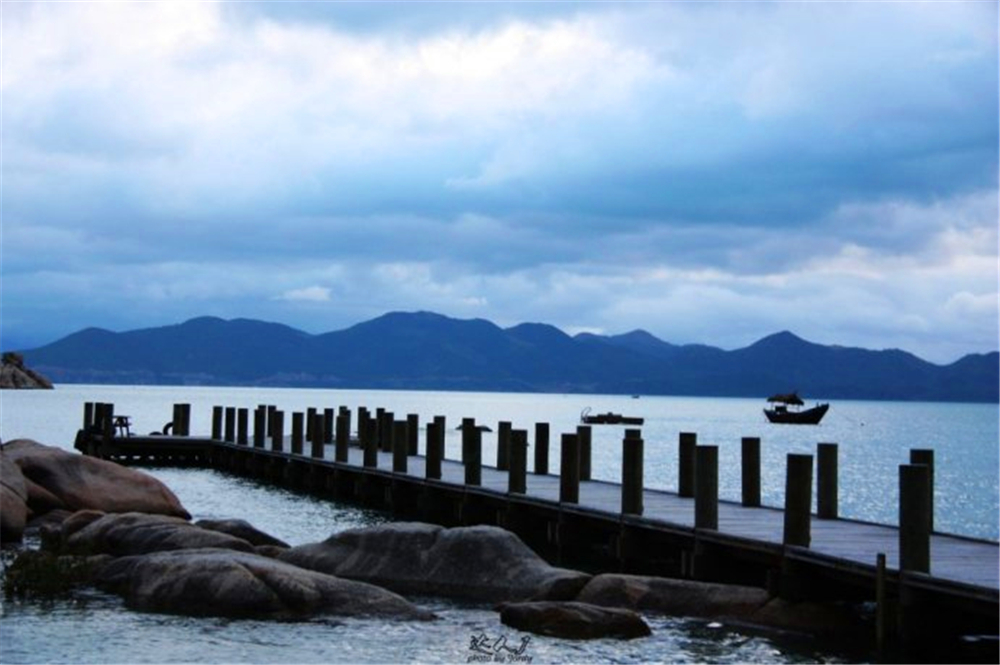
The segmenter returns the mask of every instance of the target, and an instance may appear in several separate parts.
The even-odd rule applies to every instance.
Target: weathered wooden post
[[[236,407],[225,407],[225,432],[224,437],[226,442],[235,442],[236,436],[235,430],[236,430]]]
[[[836,519],[838,515],[838,445],[834,443],[819,443],[817,447],[817,517],[824,519]]]
[[[105,441],[109,441],[114,438],[114,403],[104,403],[102,411],[103,415],[102,416],[101,425],[103,436]]]
[[[392,453],[392,443],[393,425],[395,421],[395,413],[383,409],[379,422],[379,439],[381,452]]]
[[[84,405],[83,428],[84,431],[88,431],[94,424],[94,402],[85,402]]]
[[[580,469],[579,464],[580,455],[579,444],[579,437],[575,434],[562,434],[561,439],[560,493],[560,502],[567,503],[579,503],[579,498]]]
[[[367,407],[359,406],[357,412],[357,433],[360,447],[364,450],[367,434],[367,424],[370,417]]]
[[[379,447],[378,442],[378,419],[368,417],[365,422],[365,433],[363,437],[363,466],[367,468],[377,468]]]
[[[272,450],[276,452],[283,452],[284,448],[284,411],[275,409],[271,414],[270,423],[270,428],[272,439]]]
[[[269,438],[274,439],[274,431],[276,414],[278,410],[276,405],[267,405],[266,410],[267,432]]]
[[[393,421],[392,432],[393,468],[393,472],[398,473],[406,473],[408,469],[408,453],[409,449],[408,424],[406,420]]]
[[[694,497],[696,479],[695,475],[697,434],[689,432],[681,432],[679,436],[678,479],[678,497]]]
[[[811,515],[813,459],[811,455],[791,453],[787,455],[783,543],[783,544],[809,547],[811,540]]]
[[[305,414],[301,412],[292,412],[291,453],[297,455],[302,455],[304,446]]]
[[[350,423],[350,412],[342,410],[337,414],[336,425],[336,436],[335,459],[338,462],[345,463],[349,461]]]
[[[929,507],[930,533],[934,532],[934,449],[910,449],[910,464],[921,464],[928,467],[929,483]]]
[[[346,420],[347,425],[348,439],[350,438],[350,434],[352,421],[352,412],[350,408],[346,406],[340,406],[338,412],[338,416],[343,416]]]
[[[415,456],[419,454],[419,414],[408,414],[406,419],[407,427],[407,454]]]
[[[237,444],[246,446],[248,443],[248,431],[249,411],[246,407],[237,409]]]
[[[266,407],[262,406],[258,406],[254,411],[253,447],[258,448],[264,448],[266,422]]]
[[[463,418],[462,425],[463,455],[463,462],[465,470],[465,481],[467,485],[477,486],[481,485],[481,466],[482,462],[481,433],[473,418]]]
[[[429,422],[427,426],[426,441],[425,475],[427,479],[441,480],[441,464],[444,454],[444,446],[445,420],[444,416],[435,416],[432,422]]]
[[[305,439],[312,442],[314,437],[313,434],[314,431],[313,426],[317,413],[317,409],[314,407],[308,407],[305,416]]]
[[[526,494],[527,450],[527,431],[518,429],[510,432],[509,444],[510,460],[510,467],[508,479],[508,493]]]
[[[920,464],[899,465],[899,566],[901,570],[929,573],[930,569],[930,481],[930,471],[927,465]]]
[[[741,442],[742,499],[742,505],[748,507],[759,507],[761,503],[760,460],[760,450],[761,442],[759,437],[742,437]]]
[[[549,423],[543,422],[538,422],[535,426],[534,472],[536,475],[544,475],[549,473],[549,452],[550,430]]]
[[[643,505],[644,443],[639,429],[626,429],[623,442],[622,483],[622,501],[621,512],[624,514],[643,515]]]
[[[697,446],[696,452],[695,515],[695,528],[718,530],[718,446]]]
[[[213,406],[212,417],[212,426],[211,437],[215,442],[223,439],[223,433],[224,411],[223,406]]]
[[[497,455],[496,466],[498,470],[509,470],[510,466],[510,447],[512,423],[508,421],[501,421],[498,423],[497,444]]]
[[[323,413],[314,413],[313,419],[312,436],[310,440],[311,446],[310,456],[316,459],[323,459],[324,455],[324,446],[325,436],[324,429],[325,419]]]
[[[334,409],[323,409],[323,443],[333,443],[333,427]]]
[[[172,419],[173,425],[173,434],[176,436],[189,436],[189,422],[190,404],[177,403],[173,405],[173,415]]]
[[[579,465],[580,481],[592,479],[592,429],[590,425],[577,425],[577,436],[579,440],[579,446],[580,458]]]

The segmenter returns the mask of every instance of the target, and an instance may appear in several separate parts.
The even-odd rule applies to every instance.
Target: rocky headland
[[[54,387],[51,381],[39,373],[25,366],[23,355],[13,352],[4,352],[0,358],[0,389],[50,389]]]
[[[429,524],[400,522],[338,532],[321,541],[293,547],[239,519],[194,522],[171,490],[148,474],[27,440],[16,440],[0,446],[3,498],[0,509],[5,547],[37,529],[40,549],[23,549],[5,571],[5,593],[30,594],[41,587],[67,589],[88,585],[121,596],[127,606],[136,610],[195,616],[300,620],[322,615],[371,617],[382,620],[431,621],[435,615],[406,599],[406,595],[492,602],[502,622],[520,630],[568,639],[640,638],[651,633],[643,615],[673,615],[767,627],[809,635],[858,634],[865,624],[852,612],[809,603],[790,603],[770,597],[764,589],[618,574],[592,574],[551,566],[513,533],[494,526],[443,527]]]

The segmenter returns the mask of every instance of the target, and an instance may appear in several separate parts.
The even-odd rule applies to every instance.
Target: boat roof
[[[800,406],[804,404],[803,400],[798,396],[796,392],[773,395],[766,400],[769,402],[779,402],[787,404],[796,405]]]

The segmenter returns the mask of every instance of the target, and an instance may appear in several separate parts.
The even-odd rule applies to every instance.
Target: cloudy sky
[[[998,348],[998,4],[990,2],[514,3],[172,2],[2,2],[2,343],[5,349],[37,346],[89,325],[119,330],[175,323],[200,315],[277,320],[313,333],[339,329],[392,310],[429,310],[460,318],[484,317],[506,327],[529,320],[612,335],[641,327],[667,341],[737,348],[785,328],[815,342],[909,350],[938,363]]]

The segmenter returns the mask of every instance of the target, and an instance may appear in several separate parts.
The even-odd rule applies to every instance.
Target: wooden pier
[[[171,435],[123,436],[115,427],[113,405],[87,404],[76,446],[82,453],[127,464],[198,466],[248,476],[287,487],[390,511],[398,518],[446,525],[491,524],[508,528],[550,561],[591,570],[626,572],[761,586],[789,600],[871,601],[877,614],[878,644],[902,646],[910,660],[928,654],[927,646],[979,639],[996,651],[1000,601],[1000,548],[996,542],[933,532],[933,451],[914,450],[909,464],[900,465],[900,528],[837,517],[836,444],[820,444],[816,462],[817,512],[811,513],[814,463],[812,455],[789,455],[784,509],[760,506],[759,439],[743,439],[743,496],[740,502],[718,500],[717,447],[697,445],[694,433],[681,433],[678,449],[681,491],[675,493],[642,487],[643,443],[639,429],[626,429],[622,442],[623,467],[621,484],[590,479],[590,429],[561,435],[558,447],[563,474],[548,474],[548,425],[541,422],[534,433],[535,473],[527,473],[528,432],[499,423],[496,464],[482,464],[482,428],[469,418],[462,421],[462,460],[444,459],[444,417],[437,417],[421,428],[416,416],[397,421],[391,413],[358,409],[355,437],[351,411],[343,407],[292,414],[290,436],[281,410],[262,406],[253,411],[252,429],[249,409],[214,407],[211,436],[189,436],[190,408],[175,404]],[[417,433],[424,428],[423,455]]]

